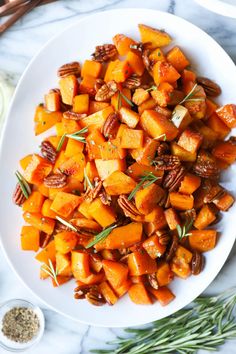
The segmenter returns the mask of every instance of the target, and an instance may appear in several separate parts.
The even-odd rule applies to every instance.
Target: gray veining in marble
[[[6,71],[14,75],[14,82],[16,83],[29,61],[45,42],[68,25],[82,17],[91,13],[114,8],[137,7],[143,7],[168,11],[186,19],[200,27],[213,37],[229,54],[236,63],[236,20],[220,16],[203,9],[192,0],[144,0],[92,0],[62,0],[36,9],[27,15],[0,38],[0,70]],[[47,308],[23,285],[10,268],[0,250],[0,300],[4,301],[8,299],[18,297],[27,299],[39,304],[43,308],[46,319],[46,330],[42,341],[33,349],[28,351],[29,354],[47,354],[51,353],[60,354],[87,354],[91,348],[104,347],[106,341],[114,338],[116,334],[121,333],[120,329],[108,329],[92,327],[77,323],[58,314]],[[235,245],[224,267],[213,283],[209,287],[205,293],[212,294],[236,285],[235,273],[236,261],[236,245]],[[236,354],[236,341],[231,341],[221,348],[220,353],[229,354]],[[0,354],[7,353],[0,348]]]

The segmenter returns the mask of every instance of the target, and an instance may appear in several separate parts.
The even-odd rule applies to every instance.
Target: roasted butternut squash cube
[[[55,112],[60,110],[60,106],[61,106],[60,102],[61,98],[60,93],[56,92],[50,92],[44,96],[45,100],[45,106],[48,111]]]
[[[62,192],[58,192],[56,196],[51,205],[51,210],[58,214],[59,215],[66,218],[70,216],[71,214],[75,209],[81,202],[81,198],[79,196],[69,193]]]
[[[182,131],[183,130],[190,124],[192,123],[193,119],[190,115],[187,108],[179,104],[175,107],[175,108],[172,114],[172,118],[171,119],[173,123],[178,129]]]
[[[101,129],[103,126],[107,118],[110,114],[114,112],[114,110],[112,106],[109,106],[105,108],[86,117],[80,120],[80,125],[83,127],[88,127],[88,129],[89,133],[95,130],[96,129]]]
[[[179,161],[193,162],[195,161],[197,157],[197,153],[192,153],[186,150],[182,147],[176,143],[174,142],[172,142],[171,145],[171,151],[172,155],[178,156],[177,157],[181,160]]]
[[[38,213],[41,212],[42,207],[44,200],[44,196],[38,191],[32,191],[28,199],[26,199],[24,203],[22,205],[22,210],[25,211],[34,213]]]
[[[126,164],[125,159],[121,159],[107,160],[96,159],[95,162],[96,167],[98,172],[98,174],[101,180],[104,180],[114,172],[116,171],[120,171],[124,172],[126,169]]]
[[[170,84],[166,82],[162,82],[158,87],[156,90],[152,90],[151,93],[151,95],[159,106],[161,107],[165,107],[170,103],[172,94],[174,90],[174,87]]]
[[[214,201],[214,203],[217,207],[218,209],[222,211],[226,211],[231,207],[235,200],[233,196],[228,193],[227,193],[218,199]]]
[[[114,67],[111,76],[112,74],[112,79],[118,83],[121,83],[125,81],[133,72],[131,66],[127,60],[125,61],[119,61],[119,59],[116,63],[115,67]]]
[[[159,238],[156,234],[152,236],[151,236],[144,241],[142,245],[143,247],[152,259],[155,259],[160,257],[164,254],[166,250],[166,246],[161,244],[160,245]]]
[[[166,57],[168,62],[172,64],[177,71],[180,72],[182,71],[190,64],[188,60],[184,54],[179,47],[176,46],[170,50],[167,54]]]
[[[232,143],[229,141],[219,142],[213,149],[212,152],[213,156],[230,164],[234,163],[236,159],[236,145]]]
[[[134,73],[139,76],[142,76],[144,72],[145,68],[141,55],[138,54],[133,51],[129,51],[127,55],[126,59],[130,65],[133,72]]]
[[[178,145],[182,147],[184,149],[188,151],[193,154],[196,153],[200,146],[203,140],[203,135],[198,132],[192,129],[188,128],[187,129],[183,131],[178,140]]]
[[[194,199],[192,195],[186,195],[176,192],[170,192],[170,194],[169,194],[171,206],[177,209],[178,210],[188,210],[193,208],[194,203]]]
[[[150,98],[150,94],[144,89],[143,88],[139,88],[135,90],[133,95],[132,97],[132,101],[138,106],[139,106]]]
[[[192,230],[191,232],[191,236],[188,237],[189,243],[191,248],[201,252],[206,252],[211,250],[215,247],[217,238],[217,231],[215,230]]]
[[[82,153],[84,148],[84,144],[81,142],[71,138],[68,138],[68,140],[66,146],[65,152],[65,156],[69,158],[77,154]]]
[[[53,211],[51,209],[51,205],[53,201],[49,199],[46,199],[43,204],[42,209],[42,215],[46,217],[53,218],[51,219],[56,219],[56,215],[58,215]]]
[[[77,251],[77,250],[71,252],[71,267],[73,275],[75,279],[80,280],[87,277],[91,274],[89,266],[89,262],[90,258],[89,254],[81,251]]]
[[[149,173],[150,172],[155,176],[160,177],[160,179],[158,179],[156,183],[161,182],[164,173],[162,170],[158,170],[154,168],[156,167],[149,165],[143,165],[137,162],[136,162],[131,165],[128,168],[126,172],[126,173],[136,181],[139,181],[141,176],[142,176]]]
[[[123,296],[123,295],[127,293],[130,288],[132,284],[131,280],[129,279],[127,279],[120,287],[115,289],[115,293],[117,294],[119,298]]]
[[[143,144],[143,140],[144,136],[143,130],[138,130],[127,128],[126,129],[125,128],[121,137],[121,141],[120,145],[122,148],[131,149],[142,148]]]
[[[156,101],[151,97],[150,97],[139,105],[138,110],[140,115],[146,110],[150,110],[154,109],[157,105]]]
[[[171,230],[175,230],[178,224],[179,226],[181,223],[180,219],[177,213],[173,208],[168,208],[170,209],[166,209],[164,212],[166,219],[166,221],[170,229]]]
[[[163,61],[158,61],[153,67],[153,75],[154,81],[157,86],[162,83],[165,82],[170,83],[174,83],[180,78],[180,74],[178,72],[170,63]]]
[[[140,164],[146,166],[150,166],[154,157],[156,153],[157,148],[159,144],[160,143],[156,140],[149,138],[151,137],[145,136],[144,137],[143,147],[141,148],[135,149],[131,149],[130,152],[131,156]]]
[[[82,94],[75,96],[73,100],[73,111],[80,114],[87,113],[88,113],[89,109],[89,95],[87,94]]]
[[[140,213],[144,214],[145,215],[149,214],[163,197],[165,193],[163,189],[159,186],[154,183],[146,187],[144,184],[144,188],[137,191],[135,195],[135,202],[136,206]]]
[[[144,231],[145,233],[148,237],[154,234],[156,231],[164,229],[166,226],[167,228],[167,224],[165,216],[164,211],[162,211],[162,215],[159,216],[158,220],[157,220],[153,222],[145,222],[144,225]]]
[[[199,212],[194,223],[194,227],[197,229],[202,230],[204,229],[216,220],[215,210],[211,207],[212,206],[207,204],[203,206]]]
[[[188,264],[190,264],[192,259],[192,252],[191,252],[187,249],[184,247],[180,245],[178,245],[178,246],[175,253],[175,257],[182,260]]]
[[[190,173],[187,173],[181,183],[179,188],[179,192],[184,194],[188,194],[190,195],[194,193],[199,187],[201,183],[201,178],[197,176]]]
[[[159,286],[162,287],[167,285],[173,280],[174,276],[173,272],[171,270],[170,266],[167,262],[163,261],[159,263],[158,262],[156,274],[157,280]]]
[[[116,34],[113,38],[113,42],[116,47],[117,51],[118,51],[119,55],[123,56],[127,54],[130,50],[130,45],[136,44],[134,43],[136,42],[132,39],[128,37],[123,34]]]
[[[56,255],[56,266],[57,274],[60,276],[71,277],[72,275],[71,266],[71,262],[70,258],[68,254],[62,254],[57,252]]]
[[[234,104],[227,104],[217,109],[216,112],[218,116],[228,127],[232,129],[232,128],[236,127],[236,105]]]
[[[121,98],[119,92],[117,92],[112,96],[111,100],[111,104],[116,111],[118,111],[120,107],[125,107],[130,108],[130,105],[124,97],[125,96],[130,102],[131,100],[131,90],[127,88],[123,88],[123,87],[119,90],[122,94]]]
[[[44,107],[40,105],[36,107],[34,119],[35,125],[35,130],[34,128],[35,134],[36,136],[46,131],[51,128],[59,122],[61,121],[62,117],[62,113],[58,111],[49,111]]]
[[[67,231],[65,231],[63,232],[57,233],[54,237],[55,243],[55,247],[56,251],[61,253],[62,254],[66,254],[72,251],[75,247],[77,243],[77,238],[76,233]]]
[[[225,139],[225,137],[229,134],[231,129],[220,119],[216,113],[212,113],[214,114],[210,115],[206,123],[210,128],[218,134],[218,138],[221,140]]]
[[[120,119],[122,123],[126,124],[129,128],[135,128],[139,122],[139,115],[135,112],[130,109],[125,107],[121,107],[119,111],[120,115]]]
[[[113,173],[104,180],[103,185],[106,191],[109,195],[115,195],[128,194],[132,192],[132,191],[136,186],[136,182],[132,178],[128,176],[124,173],[120,171],[114,171]]]
[[[143,43],[150,42],[151,44],[151,48],[154,49],[158,47],[161,47],[166,46],[170,44],[172,40],[169,34],[162,30],[159,30],[143,24],[139,24],[138,26],[141,38],[141,40]]]
[[[151,288],[149,289],[150,291],[160,303],[162,306],[166,306],[167,305],[172,301],[175,299],[175,295],[173,294],[171,290],[164,286],[163,286],[158,289]]]
[[[45,232],[45,233],[50,235],[53,233],[55,224],[55,220],[45,217],[42,214],[38,213],[33,213],[25,212],[23,215],[24,220],[29,224],[34,227],[41,231]]]
[[[23,226],[21,230],[21,249],[24,250],[28,250],[37,252],[39,248],[40,242],[40,231],[36,228],[32,226]]]
[[[149,256],[147,252],[143,249],[136,251],[128,255],[128,265],[129,271],[131,276],[137,276],[145,274],[153,273],[157,270],[157,266],[156,261]]]
[[[81,129],[80,125],[77,121],[69,119],[62,118],[61,122],[56,124],[56,130],[57,136],[61,137],[62,136],[65,134],[71,134],[76,132],[80,130]]]
[[[102,69],[102,64],[99,62],[92,60],[85,60],[82,67],[81,73],[81,77],[83,78],[87,76],[91,76],[92,77],[97,78],[100,76]]]
[[[120,159],[124,159],[126,156],[127,151],[124,149],[120,147],[120,139],[112,139],[108,141],[106,141],[99,146],[100,147],[101,155],[102,160],[109,160]]]
[[[88,161],[86,165],[86,173],[90,181],[93,181],[95,177],[98,177],[98,174],[94,161]]]
[[[155,138],[159,137],[159,140],[165,140],[169,141],[174,140],[178,133],[178,130],[172,122],[167,119],[164,115],[160,114],[159,113],[152,110],[145,110],[142,114],[141,116],[140,123],[142,127],[151,137]]]
[[[191,275],[191,268],[189,264],[187,263],[182,259],[175,257],[174,257],[171,262],[171,269],[174,274],[179,277],[183,279],[185,279]]]
[[[141,281],[140,283],[134,284],[130,286],[128,293],[130,298],[135,304],[142,305],[147,305],[152,304],[152,300],[148,292],[145,287],[145,286]]]
[[[153,63],[156,63],[158,61],[164,61],[166,60],[165,56],[163,52],[160,48],[157,48],[153,50],[149,56],[149,60]]]
[[[118,59],[117,59],[113,61],[111,61],[109,62],[106,69],[104,77],[104,81],[107,82],[111,81],[113,79],[112,76],[112,72],[118,61]]]
[[[48,265],[49,264],[49,260],[53,263],[54,263],[56,258],[55,241],[53,240],[49,242],[47,246],[38,253],[35,257],[36,261],[37,259],[38,261]]]
[[[150,223],[149,222],[153,223],[158,222],[161,224],[162,224],[165,218],[164,215],[163,208],[158,205],[156,205],[152,211],[144,216],[144,220],[143,220],[146,224],[146,222]]]
[[[105,205],[101,202],[100,198],[95,198],[90,205],[89,209],[89,213],[102,227],[106,227],[110,225],[116,221],[116,216],[113,210],[110,206],[106,205]]]
[[[86,162],[84,154],[80,152],[75,155],[71,157],[60,165],[60,170],[70,176],[72,176],[78,179],[78,181],[82,182],[84,178],[84,174],[83,172],[86,165]]]
[[[127,280],[128,272],[128,267],[124,263],[112,261],[110,260],[103,260],[102,263],[106,278],[111,285],[114,289],[118,288]]]
[[[108,283],[109,282],[103,281],[99,286],[101,292],[106,301],[109,305],[113,305],[118,301],[118,297],[117,296],[113,290]]]
[[[77,95],[79,86],[78,83],[78,81],[75,75],[68,75],[70,76],[62,77],[59,82],[59,83],[62,102],[68,105],[73,105],[73,100],[76,95]]]
[[[86,143],[87,141],[86,147],[88,154],[89,160],[100,159],[101,159],[101,145],[106,141],[104,137],[101,132],[97,129],[94,129],[86,138]]]
[[[90,203],[86,200],[85,200],[79,205],[78,210],[79,212],[88,219],[92,219],[92,217],[89,211],[90,205]]]
[[[96,93],[95,88],[96,80],[98,80],[94,77],[90,76],[87,76],[83,77],[79,85],[79,93],[82,94],[88,94],[93,97],[94,97]]]
[[[109,103],[107,102],[99,102],[90,100],[89,105],[89,115],[90,115],[99,111],[100,111],[105,108],[109,106]]]
[[[32,155],[29,163],[26,168],[24,172],[24,177],[28,183],[39,185],[43,182],[44,178],[48,176],[52,170],[52,164],[45,159],[40,156],[36,154]]]

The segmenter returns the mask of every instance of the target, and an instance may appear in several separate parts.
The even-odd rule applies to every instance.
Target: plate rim
[[[84,16],[81,18],[77,19],[47,40],[39,49],[29,62],[22,74],[18,82],[7,113],[3,126],[0,145],[0,162],[3,158],[3,147],[5,142],[7,126],[16,96],[20,88],[22,82],[34,61],[43,50],[53,41],[61,36],[61,34],[67,31],[71,28],[78,26],[80,23],[84,22],[89,18],[98,17],[102,14],[107,13],[117,13],[125,11],[139,12],[144,11],[159,14],[164,14],[168,17],[178,19],[184,24],[192,26],[195,30],[199,31],[211,41],[225,56],[234,67],[236,72],[236,67],[232,59],[229,55],[220,45],[216,40],[203,30],[189,21],[184,19],[181,17],[167,12],[154,9],[144,8],[133,8],[131,7],[127,8],[121,8],[95,12],[95,13]],[[118,323],[119,324],[112,324],[94,323],[87,320],[76,318],[69,314],[64,312],[50,304],[34,291],[21,276],[17,269],[14,266],[4,246],[1,228],[0,230],[0,245],[4,255],[11,268],[27,289],[38,299],[50,309],[76,322],[88,325],[92,325],[97,327],[110,328],[108,327],[117,328],[121,328],[125,326]],[[236,233],[234,238],[232,241],[232,245],[225,254],[224,262],[219,266],[218,266],[213,278],[204,283],[204,286],[200,287],[200,290],[195,293],[188,302],[178,306],[174,310],[162,317],[163,318],[167,317],[175,313],[181,309],[187,306],[192,302],[212,283],[223,267],[233,247],[236,237]],[[150,320],[145,320],[137,322],[130,322],[127,326],[131,327],[134,326],[139,326],[150,323]],[[155,320],[152,318],[151,322]]]

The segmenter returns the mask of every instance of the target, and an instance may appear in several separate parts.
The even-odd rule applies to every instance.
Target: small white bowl
[[[0,305],[0,346],[3,348],[8,351],[15,352],[22,352],[27,350],[31,348],[38,343],[41,339],[43,335],[45,326],[45,322],[43,313],[41,309],[37,306],[25,300],[17,299],[12,299]],[[14,307],[25,307],[29,309],[32,309],[37,315],[39,319],[40,326],[38,331],[36,335],[29,341],[25,343],[23,343],[15,342],[9,339],[3,334],[2,329],[2,321],[5,314]]]
[[[236,18],[236,0],[226,1],[228,0],[195,0],[198,4],[208,9],[209,10],[221,15],[233,18]]]

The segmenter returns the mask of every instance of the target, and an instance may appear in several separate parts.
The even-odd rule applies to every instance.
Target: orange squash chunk
[[[162,256],[165,252],[166,250],[166,246],[161,244],[160,245],[159,238],[157,235],[152,235],[154,236],[151,236],[142,243],[143,247],[152,259],[155,259]]]
[[[151,236],[153,234],[158,230],[160,230],[164,229],[167,225],[166,219],[165,216],[164,211],[162,211],[162,215],[160,215],[157,221],[149,222],[145,222],[144,225],[144,229],[145,233],[147,236]]]
[[[67,276],[57,275],[57,280],[56,282],[54,278],[51,278],[52,283],[53,287],[57,287],[62,285],[68,282],[71,278],[71,276]]]
[[[194,227],[200,230],[203,230],[213,222],[217,219],[216,218],[215,212],[211,206],[207,204],[203,206],[199,212],[196,219],[194,223]]]
[[[167,262],[163,261],[159,263],[158,262],[156,274],[158,284],[160,287],[168,285],[173,279],[174,277],[173,271],[172,273],[170,266]]]
[[[157,289],[151,288],[149,289],[150,291],[160,303],[163,306],[165,306],[169,304],[169,303],[175,299],[175,295],[172,293],[170,289],[164,286]]]
[[[89,115],[90,115],[99,111],[100,111],[105,108],[109,106],[109,103],[107,102],[102,102],[92,101],[92,99],[89,103]]]
[[[113,140],[106,141],[99,146],[102,160],[107,160],[122,159],[126,157],[126,150],[120,147],[120,139],[111,139]]]
[[[145,175],[143,174],[148,174],[150,171],[154,175],[161,178],[158,181],[157,179],[157,183],[161,181],[162,177],[163,177],[164,171],[160,170],[156,170],[154,166],[148,165],[144,165],[140,163],[136,162],[131,165],[128,168],[126,172],[129,176],[133,178],[134,180],[139,181],[141,176]]]
[[[118,58],[117,60],[111,61],[108,63],[105,73],[104,78],[105,83],[106,82],[111,81],[113,79],[112,76],[113,69],[114,69],[118,61]]]
[[[236,127],[236,105],[234,104],[227,104],[217,109],[216,112],[218,116],[229,128],[233,128]]]
[[[180,219],[177,213],[173,208],[168,208],[170,209],[166,209],[164,212],[168,226],[169,226],[170,230],[175,230],[178,224],[179,226],[181,223]]]
[[[127,280],[128,272],[128,267],[124,264],[120,262],[117,262],[109,260],[103,260],[102,263],[105,274],[106,277],[108,281],[114,289],[118,288]]]
[[[39,248],[40,238],[40,233],[38,229],[32,226],[23,226],[21,230],[21,249],[24,250],[28,250],[37,252]]]
[[[115,108],[113,109],[117,110],[121,107],[125,107],[130,108],[130,106],[128,102],[122,97],[120,98],[119,92],[117,92],[112,96],[111,101],[111,105]],[[131,90],[127,88],[123,88],[123,86],[120,90],[120,91],[124,97],[125,96],[128,100],[131,100]]]
[[[220,140],[222,140],[229,134],[231,129],[220,119],[216,113],[213,113],[208,119],[206,123],[211,129],[217,133]]]
[[[40,262],[47,264],[49,263],[49,259],[52,263],[54,263],[56,259],[56,256],[55,243],[54,240],[50,241],[48,245],[38,253],[34,258]]]
[[[100,76],[102,69],[102,64],[99,62],[91,60],[85,60],[82,67],[81,73],[81,77],[83,78],[87,76],[91,76],[92,77],[97,78]]]
[[[60,93],[56,92],[50,92],[44,96],[45,100],[45,106],[47,110],[52,112],[59,111],[61,106],[60,102],[61,96],[60,98]]]
[[[147,136],[144,136],[144,140],[143,147],[136,149],[132,149],[130,152],[131,156],[140,164],[147,166],[150,166],[155,155],[159,142]]]
[[[73,100],[76,95],[77,95],[79,86],[78,83],[78,81],[75,75],[69,75],[71,76],[64,77],[60,79],[59,83],[62,102],[68,105],[73,105]]]
[[[113,68],[112,75],[112,79],[118,83],[122,83],[123,82],[131,75],[133,71],[128,61],[117,61],[115,67]]]
[[[29,197],[22,205],[22,210],[26,212],[37,213],[41,212],[41,209],[44,201],[44,197],[40,192],[36,191],[32,191],[32,192]]]
[[[90,205],[89,209],[89,213],[102,227],[106,227],[110,225],[116,221],[116,215],[111,207],[107,205],[104,205],[100,199],[101,198],[95,198]]]
[[[82,94],[75,96],[73,100],[73,111],[80,114],[87,113],[88,113],[89,107],[89,95],[87,94]]]
[[[143,24],[139,24],[138,26],[141,38],[142,43],[149,42],[151,43],[151,48],[153,49],[157,47],[161,47],[166,46],[170,44],[172,40],[169,34],[162,30],[159,30]]]
[[[70,193],[60,192],[59,191],[56,196],[51,205],[51,210],[53,211],[59,215],[66,218],[70,216],[70,215],[74,210],[80,203],[81,202],[81,198],[78,196]]]
[[[116,34],[113,38],[113,42],[116,47],[117,51],[118,51],[119,55],[123,56],[127,54],[130,50],[130,45],[136,44],[134,43],[136,42],[132,39],[122,34]]]
[[[128,255],[128,264],[130,275],[133,276],[146,274],[153,273],[157,270],[157,265],[155,260],[151,258],[147,252],[143,249],[136,251]]]
[[[120,119],[122,123],[126,124],[129,128],[135,128],[137,125],[139,121],[139,115],[135,112],[130,109],[125,107],[121,107],[119,111],[120,115]]]
[[[136,89],[132,97],[132,101],[138,106],[139,106],[150,98],[150,94],[145,90],[143,88],[140,88]]]
[[[178,48],[177,46],[173,48],[168,52],[166,57],[168,62],[172,64],[176,70],[180,72],[182,71],[190,64],[188,60],[184,54],[179,47]]]
[[[72,276],[71,265],[71,263],[70,258],[68,254],[62,254],[57,252],[56,255],[56,264],[57,274],[60,276],[68,277]]]
[[[154,63],[156,63],[158,61],[164,61],[166,60],[165,56],[163,52],[160,48],[157,48],[153,50],[149,56],[149,60]]]
[[[58,112],[53,112],[49,111],[44,107],[40,105],[41,106],[36,107],[35,116],[34,115],[35,127],[35,134],[36,136],[46,131],[52,127],[57,123],[61,121],[62,117],[62,113],[57,111]]]
[[[189,264],[187,263],[182,259],[176,257],[175,256],[171,262],[171,269],[174,274],[183,279],[185,279],[191,275],[191,269]]]
[[[180,77],[180,75],[176,69],[170,63],[162,61],[159,61],[154,65],[153,70],[153,75],[154,81],[157,86],[162,83],[164,82],[171,83],[175,83]]]
[[[103,109],[88,116],[80,120],[80,125],[83,127],[88,127],[88,129],[89,133],[95,130],[96,129],[101,129],[103,126],[107,118],[110,114],[114,112],[114,108],[112,106],[108,106]]]
[[[120,297],[121,297],[126,293],[127,293],[132,284],[131,280],[129,279],[127,279],[127,280],[123,282],[121,286],[116,288],[115,291],[116,294]]]
[[[89,254],[81,251],[72,251],[71,254],[71,267],[73,275],[76,278],[74,279],[80,280],[89,276],[90,275],[89,260]]]
[[[67,144],[66,143],[65,155],[68,159],[69,158],[79,153],[83,152],[84,146],[85,145],[81,142],[74,139],[69,138]]]
[[[230,164],[234,163],[236,159],[236,145],[235,145],[229,141],[225,141],[219,143],[213,148],[212,153],[216,158],[224,161]]]
[[[132,178],[128,176],[124,173],[120,171],[115,171],[109,176],[104,180],[103,185],[106,191],[109,195],[114,195],[129,194],[136,187],[136,183]]]
[[[143,305],[147,305],[152,304],[152,302],[151,298],[148,293],[143,283],[132,284],[128,291],[129,296],[133,303],[134,302],[136,304]]]
[[[154,109],[157,105],[156,101],[151,97],[150,97],[139,105],[138,110],[140,115],[146,110],[150,110]]]
[[[189,128],[187,128],[180,136],[178,141],[178,145],[193,154],[196,153],[200,146],[203,140],[203,136],[200,133]]]
[[[82,182],[84,177],[84,173],[83,172],[86,165],[85,157],[83,153],[77,153],[77,154],[71,157],[60,165],[60,170],[67,174],[68,175],[72,176],[78,179],[78,181]]]
[[[79,93],[82,94],[88,94],[92,96],[95,96],[96,92],[95,90],[96,78],[91,76],[86,76],[84,77],[83,77],[80,83],[79,88]]]
[[[132,69],[133,73],[134,73],[139,76],[142,76],[144,72],[145,68],[142,58],[140,55],[132,51],[129,51],[126,58]]]
[[[73,250],[77,243],[77,237],[75,233],[67,231],[62,231],[64,232],[57,233],[54,237],[55,243],[55,247],[56,251],[62,253],[60,254],[65,254]]]
[[[97,159],[101,159],[101,148],[102,144],[106,141],[104,137],[98,129],[94,129],[87,137],[86,140],[87,142],[86,147],[88,154],[90,160]]]
[[[126,130],[125,128],[121,137],[121,142],[120,146],[123,148],[129,149],[142,148],[143,144],[143,130],[137,130],[126,128]]]
[[[144,214],[145,215],[150,213],[161,199],[164,195],[164,190],[159,186],[153,183],[149,186],[140,190],[137,191],[135,195],[135,202],[136,206],[140,213]]]
[[[109,305],[113,305],[118,301],[118,297],[117,296],[108,283],[109,282],[103,281],[99,286],[101,292],[106,301]]]
[[[101,283],[105,278],[104,272],[101,272],[97,274],[91,273],[86,277],[84,277],[80,276],[80,278],[77,282],[78,285],[84,284],[88,285],[92,285]],[[78,284],[79,282],[80,280],[80,284]]]
[[[51,209],[51,205],[53,201],[49,199],[46,199],[43,204],[42,207],[42,215],[46,217],[53,218],[51,219],[56,219],[56,215],[58,215],[53,211]]]
[[[45,159],[38,155],[34,154],[32,156],[30,161],[24,172],[24,176],[28,183],[36,184],[37,185],[42,183],[44,179],[44,178],[48,176],[52,170],[52,164],[50,163]]]
[[[214,202],[218,209],[222,211],[226,211],[231,207],[235,200],[233,196],[228,193],[222,196],[222,197],[215,201]]]
[[[178,156],[177,157],[181,160],[179,161],[193,162],[195,161],[197,157],[197,153],[196,152],[194,153],[188,151],[176,143],[174,142],[172,142],[171,145],[171,151],[172,155]]]
[[[95,161],[96,169],[97,167],[98,174],[101,180],[104,180],[114,172],[116,171],[120,171],[124,172],[126,169],[126,163],[125,159],[104,160],[100,159],[96,159]]]
[[[86,165],[86,172],[88,177],[90,181],[93,181],[95,177],[98,177],[98,172],[95,165],[94,161],[88,161]]]
[[[193,208],[194,203],[194,199],[192,195],[186,195],[176,192],[172,192],[169,194],[171,206],[179,210],[188,210]]]
[[[190,173],[187,173],[184,178],[179,188],[179,192],[184,194],[188,194],[190,195],[198,189],[201,183],[201,178],[197,176]]]
[[[215,230],[192,230],[191,232],[191,236],[188,237],[189,243],[191,247],[192,248],[197,250],[201,252],[204,252],[212,250],[215,247],[216,243],[217,231]]]
[[[24,221],[31,225],[35,227],[41,231],[45,232],[45,233],[50,235],[53,233],[55,224],[55,220],[45,217],[42,214],[38,213],[33,213],[25,212],[23,215]]]

